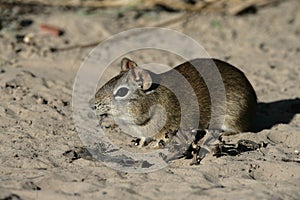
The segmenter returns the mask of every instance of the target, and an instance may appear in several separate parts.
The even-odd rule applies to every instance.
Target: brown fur
[[[255,113],[256,103],[256,94],[250,83],[241,71],[228,63],[215,59],[196,59],[182,64],[170,71],[160,74],[155,74],[137,67],[135,63],[125,58],[122,62],[122,73],[110,81],[96,92],[95,98],[92,102],[98,107],[98,111],[102,109],[104,114],[111,114],[109,106],[114,98],[112,94],[114,89],[120,83],[115,83],[119,81],[123,84],[136,80],[141,81],[141,89],[136,90],[129,100],[129,104],[126,104],[126,114],[125,118],[130,118],[138,126],[146,129],[140,129],[148,131],[156,127],[154,125],[162,120],[159,116],[160,110],[156,109],[152,117],[149,111],[151,107],[158,104],[164,106],[166,113],[166,120],[164,126],[152,138],[158,142],[162,141],[167,142],[171,139],[172,133],[175,133],[181,125],[191,128],[208,129],[211,121],[211,100],[207,85],[197,69],[207,69],[208,73],[216,65],[221,76],[226,92],[226,108],[218,109],[223,112],[218,113],[216,118],[224,114],[225,121],[219,124],[218,119],[215,120],[217,125],[214,128],[224,131],[236,133],[247,131],[251,128],[251,124]],[[198,102],[200,114],[200,120],[197,127],[189,127],[194,123],[189,124],[192,120],[196,120],[198,111],[185,112],[190,109],[188,107],[181,109],[179,100],[173,92],[172,88],[176,90],[179,94],[180,99],[187,105],[192,105],[191,91],[188,92],[188,88],[187,84],[183,84],[184,80],[188,82],[192,88]],[[130,73],[133,74],[134,80],[130,79]],[[215,74],[211,74],[209,78],[215,77]],[[146,84],[148,84],[146,89],[142,87]],[[126,73],[128,78],[124,79]],[[152,83],[152,87],[147,87]],[[104,111],[104,107],[109,110]]]

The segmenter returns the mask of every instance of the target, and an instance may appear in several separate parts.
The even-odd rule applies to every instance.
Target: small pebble
[[[32,25],[33,21],[30,19],[24,19],[20,21],[19,25],[24,28],[29,26]]]
[[[275,69],[276,67],[276,66],[271,64],[271,65],[268,66],[272,69]]]
[[[32,33],[28,33],[30,34],[26,34],[23,39],[23,42],[27,44],[31,44],[33,40],[34,34]]]

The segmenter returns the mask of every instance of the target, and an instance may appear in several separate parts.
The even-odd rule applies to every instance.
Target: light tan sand
[[[26,14],[24,18],[34,19],[34,24],[15,33],[21,34],[34,33],[35,46],[16,42],[10,29],[0,31],[0,98],[0,199],[182,199],[300,199],[300,156],[294,152],[300,149],[300,86],[299,82],[300,64],[300,3],[296,0],[260,9],[256,14],[237,17],[214,15],[200,15],[173,25],[170,27],[192,37],[205,47],[210,56],[225,60],[240,68],[246,75],[255,88],[260,103],[256,126],[257,131],[229,137],[227,141],[236,141],[240,139],[249,139],[256,142],[264,141],[269,144],[260,151],[250,151],[237,156],[225,156],[218,158],[208,155],[199,166],[189,166],[190,160],[178,160],[161,170],[145,174],[135,174],[120,172],[107,167],[103,163],[80,158],[72,161],[62,153],[83,145],[76,131],[72,116],[72,89],[75,76],[81,62],[93,48],[77,49],[55,53],[47,52],[48,48],[75,44],[84,44],[100,40],[131,27],[153,25],[158,21],[173,17],[179,14],[164,14],[145,16],[134,21],[132,12],[117,20],[117,13],[108,11],[98,12],[91,15],[83,15],[75,11],[48,10],[48,14]],[[55,37],[40,33],[38,27],[39,23],[53,24],[64,28],[66,32],[62,37]],[[139,62],[147,61],[166,62],[172,66],[180,63],[171,56],[165,57],[150,53],[141,58],[137,52],[133,57]]]

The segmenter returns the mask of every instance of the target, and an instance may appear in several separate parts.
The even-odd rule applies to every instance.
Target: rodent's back
[[[255,91],[242,71],[231,65],[223,61],[215,59],[196,59],[184,63],[174,68],[178,72],[184,76],[184,77],[190,84],[194,90],[195,95],[197,96],[200,114],[199,128],[204,129],[211,127],[225,131],[238,132],[242,132],[247,131],[251,128],[251,124],[254,116],[257,102]],[[218,79],[219,74],[217,74],[215,66],[219,72],[224,85],[226,96],[226,108],[219,109],[218,113],[214,113],[214,116],[219,115],[213,118],[218,118],[211,121],[212,107],[211,103],[210,92],[204,80]],[[161,75],[163,81],[170,82],[172,81],[172,70]],[[183,96],[181,96],[188,105],[191,100],[188,94],[183,94],[187,91],[185,88],[181,88]],[[182,116],[182,118],[188,118],[193,116],[192,114]],[[212,93],[220,88],[208,87],[213,90]],[[218,125],[210,124],[210,122],[216,123]],[[221,115],[226,114],[223,119]],[[225,119],[225,121],[216,121]],[[216,107],[220,105],[212,105]],[[225,112],[219,112],[223,110]],[[189,119],[185,120],[189,122]]]

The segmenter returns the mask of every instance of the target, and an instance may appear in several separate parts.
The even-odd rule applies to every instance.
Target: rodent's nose
[[[97,109],[96,108],[96,106],[94,102],[95,99],[93,97],[89,102],[89,107],[93,110]]]
[[[92,110],[96,110],[96,106],[94,105],[90,105],[90,107]]]

